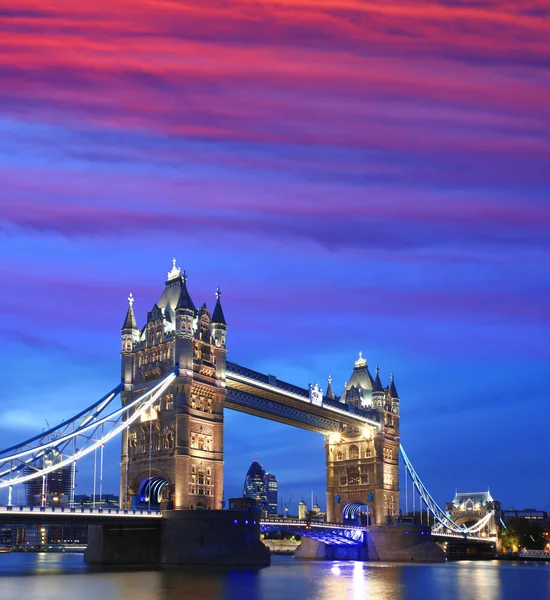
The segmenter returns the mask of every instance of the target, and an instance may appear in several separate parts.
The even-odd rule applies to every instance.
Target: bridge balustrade
[[[77,514],[99,516],[106,516],[110,515],[117,516],[136,516],[161,517],[160,510],[150,509],[142,509],[100,508],[78,507],[58,507],[48,506],[44,507],[40,506],[0,506],[0,513],[34,513],[38,515],[57,515],[65,513],[68,514]]]

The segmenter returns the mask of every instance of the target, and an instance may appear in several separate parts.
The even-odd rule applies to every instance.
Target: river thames
[[[106,570],[86,567],[81,554],[29,553],[0,554],[0,600],[18,600],[23,597],[38,600],[58,600],[68,598],[83,600],[171,600],[178,598],[209,600],[279,600],[289,598],[303,600],[357,600],[361,599],[400,600],[550,600],[550,563],[478,562],[466,561],[435,564],[409,564],[297,561],[290,557],[273,557],[272,566],[258,570],[176,567],[159,570],[131,569]]]

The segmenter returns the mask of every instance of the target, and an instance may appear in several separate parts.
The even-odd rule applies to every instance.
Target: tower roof
[[[122,329],[131,329],[138,330],[134,312],[133,310],[133,306],[134,298],[131,292],[128,298],[129,305],[125,319]]]
[[[489,502],[493,502],[494,500],[489,490],[485,492],[474,492],[460,493],[457,491],[454,498],[452,502],[455,506],[457,506],[470,500],[474,503],[478,503],[483,505]]]
[[[394,380],[394,376],[392,372],[391,377],[391,381],[390,390],[391,396],[392,398],[399,399]]]
[[[263,478],[265,475],[265,471],[260,463],[256,460],[254,460],[248,470],[246,477],[249,478],[254,477]]]
[[[344,388],[346,392],[353,386],[369,392],[373,391],[374,381],[369,371],[366,359],[364,359],[361,352],[359,354],[359,359],[355,363],[354,369],[351,377]]]
[[[376,366],[376,375],[373,387],[373,392],[384,392],[384,389],[381,382],[379,374],[379,368],[380,367]]]
[[[196,308],[193,302],[187,289],[186,283],[187,279],[186,272],[183,270],[183,274],[180,278],[181,284],[180,291],[178,301],[176,306],[176,310],[181,310],[186,309],[195,312]]]
[[[326,398],[333,400],[335,399],[335,398],[331,383],[332,383],[332,378],[329,374],[328,378],[328,382],[326,394]]]
[[[226,325],[226,323],[223,311],[221,304],[221,292],[218,286],[216,293],[216,299],[217,297],[216,303],[212,317],[212,322]]]

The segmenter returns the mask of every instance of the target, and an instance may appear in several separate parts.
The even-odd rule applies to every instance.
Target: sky
[[[550,509],[548,469],[550,289],[550,9],[545,1],[459,1],[249,0],[192,2],[153,0],[0,0],[0,352],[3,386],[0,407],[0,447],[8,446],[78,412],[120,381],[120,330],[131,291],[140,327],[161,293],[173,255],[187,272],[193,302],[213,307],[219,285],[228,328],[228,359],[303,387],[331,376],[337,394],[350,375],[359,350],[387,384],[392,371],[401,399],[401,440],[419,475],[439,504],[451,500],[455,492],[488,489],[505,507]],[[227,410],[225,425],[225,497],[239,496],[248,466],[256,458],[280,480],[280,495],[293,512],[302,494],[324,500],[324,453],[322,436]],[[108,447],[104,489],[118,494],[118,447]],[[91,491],[90,477],[82,467],[77,493]]]

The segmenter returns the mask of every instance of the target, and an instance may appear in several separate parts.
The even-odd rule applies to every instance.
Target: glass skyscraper
[[[266,472],[256,459],[252,463],[246,475],[243,490],[243,497],[255,499],[257,507],[265,513],[271,515],[277,514],[277,505],[278,501],[277,496],[278,483],[276,477],[272,474]]]
[[[278,515],[278,481],[274,474],[266,473],[265,478],[266,491],[267,499],[267,511],[268,515]]]

